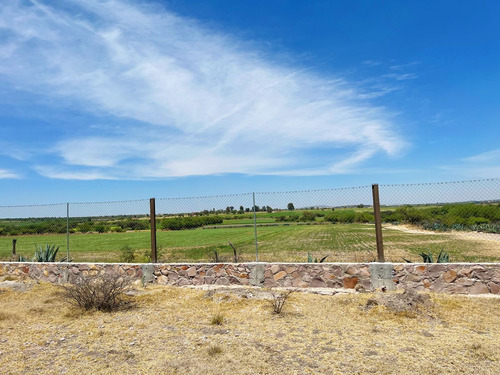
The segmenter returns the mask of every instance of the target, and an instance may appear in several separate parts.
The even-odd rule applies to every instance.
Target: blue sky
[[[332,188],[380,183],[415,183],[500,177],[500,93],[500,28],[496,19],[500,9],[497,1],[410,1],[250,1],[200,0],[180,1],[12,0],[0,6],[0,205],[191,196],[248,192]]]

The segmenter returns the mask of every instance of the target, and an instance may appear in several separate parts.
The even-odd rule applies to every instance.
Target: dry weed
[[[409,317],[414,317],[420,314],[430,314],[433,304],[428,294],[419,293],[412,289],[407,289],[402,293],[380,293],[369,299],[364,307],[369,308],[376,306],[383,306],[391,312]]]

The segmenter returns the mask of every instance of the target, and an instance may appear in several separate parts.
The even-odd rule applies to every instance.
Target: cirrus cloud
[[[72,126],[66,123],[55,124],[53,131],[61,133],[59,141],[50,151],[54,156],[50,162],[33,166],[41,174],[53,178],[111,179],[159,178],[227,173],[293,175],[314,175],[346,173],[378,154],[397,155],[406,143],[395,129],[392,114],[363,100],[357,86],[337,77],[325,76],[313,70],[285,62],[251,44],[154,5],[136,4],[123,0],[70,0],[66,2],[13,0],[0,8],[0,81],[13,90],[24,90],[51,101],[53,106],[70,106],[95,117],[104,116],[125,120],[119,129],[88,125],[88,134],[80,128],[74,136],[63,135],[62,130]]]

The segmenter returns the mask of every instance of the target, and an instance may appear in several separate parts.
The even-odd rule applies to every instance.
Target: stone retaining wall
[[[92,276],[108,273],[126,276],[140,282],[179,286],[194,285],[250,285],[267,287],[322,288],[338,288],[355,289],[359,291],[370,291],[382,288],[389,290],[411,288],[418,290],[462,294],[482,294],[487,293],[500,294],[500,264],[470,264],[458,263],[436,264],[348,263],[288,263],[278,264],[272,263],[216,264],[136,264],[36,263],[0,262],[0,280],[42,281],[54,283],[72,282],[80,276]]]

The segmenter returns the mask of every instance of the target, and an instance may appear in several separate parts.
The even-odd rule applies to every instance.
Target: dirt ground
[[[460,231],[438,232],[433,231],[429,230],[424,230],[414,226],[401,224],[397,225],[387,225],[383,225],[384,229],[396,230],[401,231],[407,233],[419,234],[434,235],[438,234],[452,237],[462,239],[481,240],[495,242],[497,243],[500,242],[500,234],[492,233],[488,233],[468,231]]]
[[[328,295],[299,292],[292,293],[285,304],[282,315],[272,313],[272,292],[260,289],[236,289],[208,290],[153,286],[134,288],[135,307],[113,313],[83,312],[65,302],[58,287],[46,284],[14,288],[0,288],[0,374],[109,374],[161,372],[167,374],[455,374],[500,374],[500,327],[499,322],[500,298],[431,295],[416,307],[401,302],[402,295],[387,295],[332,293]],[[222,316],[222,325],[211,324],[216,316]]]

